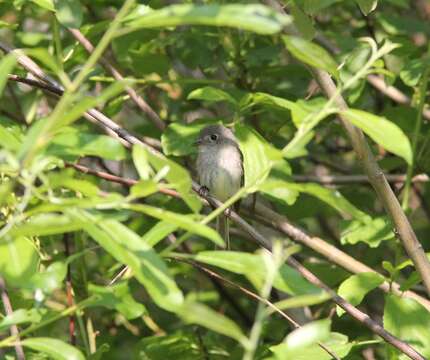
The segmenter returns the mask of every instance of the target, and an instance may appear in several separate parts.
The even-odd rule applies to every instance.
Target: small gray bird
[[[200,184],[203,190],[208,192],[223,203],[239,190],[243,183],[243,174],[242,155],[235,137],[231,130],[221,125],[211,125],[202,129],[196,142],[198,146],[198,155],[196,165]],[[228,249],[230,246],[228,219],[222,215],[217,218],[217,230],[224,239]]]

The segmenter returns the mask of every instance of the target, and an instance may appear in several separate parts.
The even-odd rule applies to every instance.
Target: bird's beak
[[[201,139],[196,139],[193,143],[194,146],[198,146],[201,145],[202,142]]]

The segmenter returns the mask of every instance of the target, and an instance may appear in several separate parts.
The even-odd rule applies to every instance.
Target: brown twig
[[[365,175],[292,175],[292,179],[296,182],[312,182],[326,185],[341,184],[369,183],[369,178]],[[406,181],[406,175],[402,174],[397,175],[393,174],[387,174],[386,178],[389,183],[402,183]],[[420,174],[413,177],[412,182],[415,183],[422,183],[429,182],[429,176],[426,174]]]
[[[11,304],[7,290],[6,285],[4,278],[0,276],[0,293],[6,315],[9,316],[13,313],[13,309]],[[11,336],[15,336],[16,340],[15,345],[15,350],[18,360],[25,360],[25,356],[23,348],[20,342],[19,330],[17,325],[11,325],[10,330]]]
[[[274,311],[281,315],[284,318],[292,325],[294,329],[300,328],[301,326],[298,322],[267,299],[262,297],[248,289],[239,285],[232,281],[224,277],[218,273],[206,267],[195,261],[178,257],[173,256],[172,258],[178,261],[184,262],[196,268],[205,273],[211,277],[219,280],[236,289],[237,289],[245,294],[249,297],[253,299],[263,303]],[[339,359],[337,355],[332,352],[331,350],[321,343],[317,343],[320,347],[335,359]]]
[[[350,123],[346,117],[338,115],[348,134],[359,161],[360,161],[370,182],[381,201],[386,211],[392,219],[399,237],[402,242],[404,247],[420,275],[426,288],[428,294],[430,294],[430,265],[422,246],[417,237],[408,219],[402,209],[400,204],[378,164],[369,147],[362,131]],[[328,98],[330,98],[336,95],[336,86],[328,73],[322,70],[313,68],[312,73]],[[340,95],[335,97],[335,103],[339,109],[343,110],[347,109],[347,105],[344,99]]]
[[[352,273],[356,274],[364,272],[378,272],[364,264],[320,238],[308,235],[306,232],[294,225],[285,218],[269,208],[258,202],[247,214],[261,222],[265,223],[282,232],[288,236],[293,240],[304,245],[328,259],[331,262],[343,268]],[[99,177],[108,181],[116,182],[127,186],[131,186],[135,184],[136,180],[120,177],[103,172],[92,170],[82,165],[66,163],[66,167],[72,167],[79,171]],[[395,282],[391,283],[385,282],[379,286],[384,292],[388,293],[393,292],[398,295],[414,299],[420,303],[430,311],[430,301],[411,291],[400,291],[400,285]],[[164,194],[179,198],[180,194],[173,190],[168,189]],[[242,211],[248,210],[243,205]],[[205,204],[209,206],[209,202],[204,200]],[[268,245],[264,242],[263,246]]]
[[[130,87],[126,87],[125,89],[129,96],[135,103],[148,117],[151,121],[158,129],[162,131],[165,129],[166,125],[161,119],[158,115],[134,89]],[[90,54],[94,51],[94,47],[88,39],[77,29],[68,28],[69,31],[75,38],[85,49]],[[103,56],[98,60],[112,75],[116,80],[123,80],[124,78],[120,72]]]
[[[66,285],[67,303],[68,307],[72,307],[74,304],[74,299],[72,281],[71,270],[70,263],[67,264]],[[74,314],[70,314],[69,319],[69,331],[70,341],[71,345],[76,346],[76,327],[75,323],[76,323]],[[65,233],[63,236],[63,240],[65,251],[66,259],[70,256],[71,252],[70,247],[70,233]]]

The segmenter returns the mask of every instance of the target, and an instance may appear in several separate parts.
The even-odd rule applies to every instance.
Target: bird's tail
[[[224,240],[226,245],[226,247],[229,251],[230,246],[229,227],[228,218],[222,215],[221,215],[217,217],[217,221],[216,226],[217,224],[217,230]]]

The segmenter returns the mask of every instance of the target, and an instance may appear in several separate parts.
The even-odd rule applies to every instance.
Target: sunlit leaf
[[[60,340],[52,338],[40,337],[31,337],[33,338],[28,338],[20,342],[22,345],[36,351],[49,355],[52,359],[59,360],[85,360],[85,358],[81,351],[74,347]]]
[[[136,30],[142,28],[147,28],[164,27],[186,25],[200,25],[223,26],[237,28],[251,31],[262,34],[273,34],[282,30],[282,28],[290,23],[290,17],[278,13],[268,7],[262,5],[254,4],[245,5],[239,4],[215,5],[216,4],[207,5],[180,4],[168,6],[159,10],[149,11],[126,24],[132,30]]]
[[[299,37],[293,36],[283,36],[284,43],[293,56],[299,60],[309,65],[326,71],[333,75],[333,76],[338,77],[337,63],[325,49],[309,41]]]
[[[346,118],[353,124],[361,129],[373,140],[387,150],[401,157],[409,164],[411,164],[413,155],[410,143],[408,138],[398,126],[392,122],[386,119],[361,110],[349,109],[342,112],[342,115]]]
[[[367,293],[383,283],[385,278],[379,274],[375,272],[365,272],[357,274],[351,276],[347,279],[339,286],[338,290],[338,294],[353,305],[359,305]],[[337,307],[337,313],[340,317],[344,312],[343,308]]]
[[[425,357],[430,357],[430,313],[420,304],[416,301],[409,298],[388,294],[385,298],[385,304],[383,322],[385,329],[402,340],[410,344]],[[407,355],[397,353],[397,359],[407,359]]]

